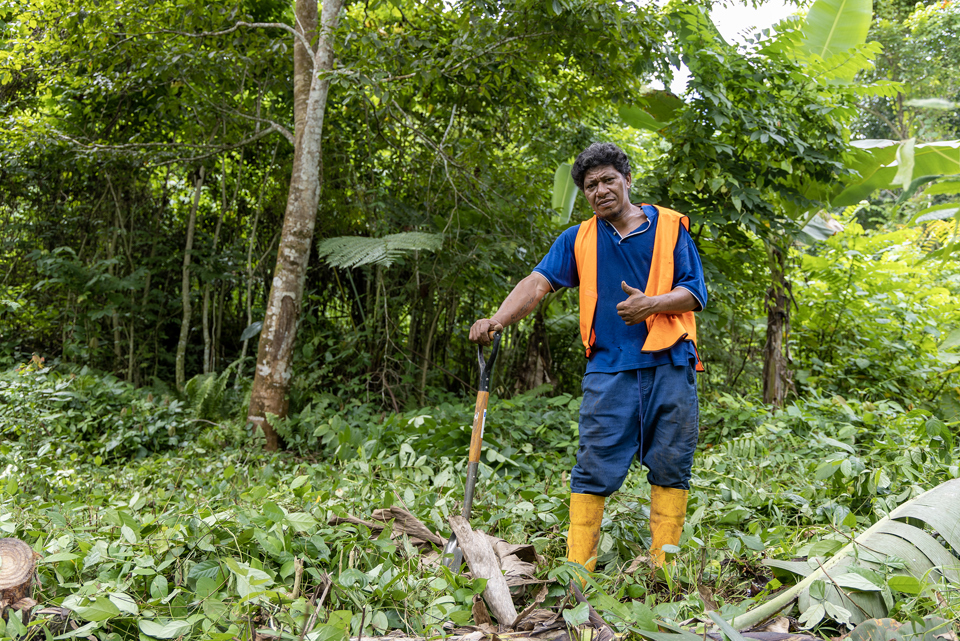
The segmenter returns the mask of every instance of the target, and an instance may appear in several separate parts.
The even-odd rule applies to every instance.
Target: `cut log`
[[[487,582],[483,593],[490,610],[502,626],[512,627],[518,616],[506,581],[495,553],[486,536],[474,533],[466,519],[459,515],[451,516],[449,520],[459,546],[474,578],[485,578]]]
[[[37,556],[31,547],[19,539],[13,538],[2,538],[0,542],[0,610],[6,610],[7,607],[17,603],[24,599],[31,599],[27,603],[31,601],[32,584]]]

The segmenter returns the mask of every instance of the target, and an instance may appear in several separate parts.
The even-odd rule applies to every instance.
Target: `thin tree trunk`
[[[763,352],[764,361],[763,372],[763,399],[765,403],[778,407],[783,405],[787,392],[791,384],[789,366],[788,338],[790,329],[790,284],[786,277],[786,253],[774,246],[768,244],[767,249],[771,278],[771,286],[767,291],[765,301],[767,313],[767,325],[766,342]]]
[[[308,51],[299,38],[294,38],[294,133],[298,140],[303,132],[307,115],[307,107],[311,92],[312,81],[316,76],[314,69],[314,59],[316,51]],[[304,35],[306,40],[316,47],[318,24],[318,0],[297,0],[295,4],[295,29]]]
[[[259,344],[257,363],[247,420],[264,432],[266,450],[276,450],[279,446],[278,435],[266,419],[268,413],[284,417],[287,409],[287,393],[292,375],[292,359],[306,273],[315,226],[321,181],[321,142],[323,121],[330,79],[319,75],[332,70],[334,61],[332,39],[343,0],[328,0],[323,3],[320,34],[317,51],[313,58],[310,87],[303,125],[296,133],[294,161],[279,249]],[[311,0],[297,0],[297,15],[300,16],[300,5]]]
[[[215,308],[211,367],[212,371],[219,371],[222,358],[222,334],[224,309],[226,305],[226,292],[228,288],[224,283],[220,283],[216,291],[214,310]]]
[[[185,383],[185,356],[192,313],[190,294],[190,266],[197,212],[204,179],[204,170],[201,165],[195,184],[195,193],[188,220],[182,272],[182,307],[183,311],[180,334],[176,352],[175,377],[177,390],[182,391]]]
[[[202,305],[202,327],[204,346],[203,371],[204,375],[216,370],[213,365],[213,333],[210,326],[210,296],[212,285],[211,281],[203,284]],[[210,258],[215,259],[219,236],[227,208],[226,185],[226,157],[225,154],[222,161],[221,182],[221,202],[220,213],[216,224]]]
[[[147,262],[147,269],[140,306],[141,313],[141,317],[145,319],[151,286],[152,275],[162,215],[166,208],[169,183],[170,171],[169,166],[164,181],[164,185],[161,197],[160,205],[156,208],[156,213],[151,231],[151,247],[148,261]],[[159,354],[154,349],[154,357],[155,363],[159,358]]]
[[[427,332],[423,347],[421,370],[420,379],[418,389],[418,395],[421,405],[424,401],[426,384],[429,368],[431,347],[437,324],[443,308],[441,302],[437,300],[435,312]]]

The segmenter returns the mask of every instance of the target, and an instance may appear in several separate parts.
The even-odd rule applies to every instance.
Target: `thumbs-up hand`
[[[621,289],[628,295],[627,299],[617,305],[617,313],[624,321],[626,325],[634,325],[644,321],[649,316],[656,312],[653,298],[647,296],[640,290],[627,284],[625,281],[621,281]]]

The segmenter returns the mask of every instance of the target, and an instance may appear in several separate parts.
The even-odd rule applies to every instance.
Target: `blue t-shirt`
[[[644,205],[643,209],[649,220],[622,239],[611,223],[598,219],[598,300],[594,321],[596,340],[585,372],[611,373],[665,364],[684,365],[697,362],[693,341],[683,340],[668,350],[654,353],[641,353],[647,335],[646,322],[629,326],[618,316],[616,306],[628,298],[621,288],[621,280],[642,291],[646,290],[653,250],[658,213],[655,207]],[[580,286],[574,250],[579,224],[563,231],[534,271],[547,278],[554,290]],[[708,300],[702,266],[695,244],[682,224],[674,252],[674,269],[673,288],[682,287],[690,291],[699,303],[697,311],[702,310]]]

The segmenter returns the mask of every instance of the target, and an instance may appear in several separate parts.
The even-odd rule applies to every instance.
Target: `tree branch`
[[[116,145],[107,145],[96,143],[86,143],[54,130],[54,137],[72,144],[83,149],[93,151],[104,151],[121,152],[170,147],[210,151],[191,157],[181,157],[156,163],[157,167],[178,162],[190,162],[204,159],[217,154],[242,147],[268,135],[274,132],[284,133],[279,125],[272,123],[270,127],[234,144],[228,145],[161,143],[135,143]]]
[[[193,33],[174,30],[162,30],[151,33],[167,33],[196,38],[212,37],[225,35],[237,31],[240,27],[259,28],[278,28],[292,33],[308,51],[313,52],[314,50],[309,41],[304,35],[293,27],[284,23],[251,23],[242,21],[227,29],[214,32],[205,32]]]
[[[897,128],[892,121],[875,107],[862,102],[861,107],[880,120],[889,127],[894,134],[894,136],[897,140],[901,139],[899,127]]]
[[[509,37],[495,43],[489,47],[474,55],[466,58],[451,67],[442,70],[443,73],[452,72],[467,63],[473,60],[489,53],[498,47],[513,41],[521,40],[531,38],[535,38],[549,34],[552,32],[544,31],[531,34],[527,34]]]

